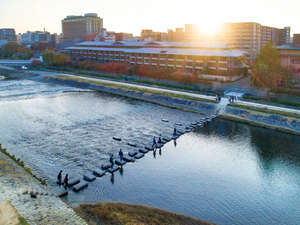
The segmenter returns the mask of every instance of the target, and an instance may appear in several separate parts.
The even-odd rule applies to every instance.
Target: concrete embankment
[[[0,195],[2,200],[8,200],[10,203],[16,210],[12,216],[8,218],[11,222],[16,221],[15,216],[20,215],[25,218],[28,223],[33,225],[36,224],[66,224],[70,225],[77,224],[79,225],[86,224],[84,220],[79,217],[70,207],[55,195],[47,186],[43,185],[9,157],[0,151]],[[2,213],[10,213],[15,210],[6,211],[6,209],[2,209]],[[12,222],[7,224],[13,224]]]
[[[47,76],[47,79],[53,79],[64,83],[65,84],[72,85],[77,87],[86,88],[112,94],[120,95],[165,106],[172,108],[204,114],[214,114],[218,108],[218,104],[210,98],[206,99],[201,96],[200,98],[193,96],[175,93],[171,93],[162,89],[158,91],[158,90],[145,89],[138,87],[133,87],[123,86],[121,82],[117,84],[109,84],[98,81],[81,78],[77,78],[73,76]],[[237,102],[235,106],[227,106],[224,112],[220,117],[226,119],[243,122],[254,125],[290,133],[300,135],[300,117],[296,116],[292,113],[280,112],[281,111],[263,112],[262,110],[258,111],[255,107],[241,108]]]

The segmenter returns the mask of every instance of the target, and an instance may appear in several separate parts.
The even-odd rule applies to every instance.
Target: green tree
[[[269,42],[261,51],[258,57],[257,56],[256,62],[252,69],[252,83],[256,86],[275,89],[279,87],[282,82],[287,74],[287,71],[281,66],[279,53],[276,47],[277,46],[274,46],[272,42]]]
[[[48,65],[54,65],[56,61],[56,55],[54,51],[52,50],[47,50],[43,52],[43,61]]]
[[[9,58],[13,56],[13,55],[18,52],[17,51],[20,46],[18,43],[14,42],[9,42],[2,47],[1,56],[5,58]]]

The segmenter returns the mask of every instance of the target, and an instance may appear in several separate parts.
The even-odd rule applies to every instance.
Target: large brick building
[[[146,65],[174,70],[182,70],[200,75],[222,76],[227,77],[239,76],[246,69],[242,69],[246,66],[241,62],[246,52],[239,50],[231,50],[228,46],[220,44],[212,46],[213,45],[205,45],[197,43],[143,42],[84,42],[65,49],[65,53],[69,54],[74,61],[85,60],[93,60],[102,63],[112,62],[125,63],[132,65]]]

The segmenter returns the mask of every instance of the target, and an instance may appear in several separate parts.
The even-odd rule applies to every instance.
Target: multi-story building
[[[227,23],[223,25],[220,33],[218,36],[220,41],[224,42],[236,49],[246,50],[248,52],[248,56],[250,60],[254,60],[257,56],[261,50],[268,42],[272,41],[276,45],[280,45],[285,44],[290,42],[289,36],[290,34],[290,28],[286,27],[283,29],[273,28],[275,27],[262,26],[261,24],[252,22],[241,22],[239,23]]]
[[[5,40],[9,42],[16,42],[17,39],[16,36],[15,30],[10,28],[3,28],[5,29],[0,29],[0,40]]]
[[[186,24],[185,26],[184,41],[189,42],[199,42],[200,40],[200,32],[198,26],[194,24]]]
[[[298,47],[300,47],[300,34],[294,34],[293,39],[293,46]]]
[[[245,52],[240,50],[231,50],[227,45],[209,46],[193,43],[148,42],[84,42],[65,49],[65,53],[69,54],[74,61],[87,60],[94,60],[100,63],[114,62],[125,63],[132,65],[146,65],[174,70],[183,70],[186,72],[194,73],[200,76],[202,75],[230,77],[236,76],[241,74],[241,68],[245,67],[241,60],[244,56]]]
[[[280,57],[281,65],[291,71],[300,75],[300,45],[299,47],[295,46],[291,46],[283,45],[284,46],[279,46],[278,49]]]
[[[163,32],[154,32],[153,30],[149,29],[145,29],[141,31],[141,40],[144,41],[165,41],[169,40],[167,39],[168,37],[167,33]]]
[[[68,42],[81,41],[85,40],[89,37],[93,35],[97,35],[101,33],[101,29],[103,29],[103,19],[99,17],[96,13],[88,13],[83,16],[68,16],[64,19],[62,21],[62,28],[64,41]]]
[[[24,44],[44,43],[50,43],[52,41],[51,34],[49,32],[43,31],[37,31],[33,32],[27,31],[27,32],[21,35],[21,43]]]

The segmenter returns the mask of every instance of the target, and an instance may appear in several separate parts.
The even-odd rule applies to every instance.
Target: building
[[[300,75],[300,46],[298,47],[290,46],[284,45],[286,46],[279,46],[278,49],[280,55],[281,65],[291,71]]]
[[[124,41],[133,39],[133,34],[131,33],[125,33],[121,32],[119,33],[115,33],[115,41]]]
[[[65,42],[76,42],[86,40],[101,33],[101,31],[103,28],[103,19],[99,17],[96,13],[88,13],[83,16],[67,16],[66,18],[62,20],[62,24],[63,38]]]
[[[199,42],[201,37],[200,36],[200,32],[198,26],[194,24],[186,24],[185,26],[184,41],[189,42]]]
[[[298,47],[300,47],[300,34],[294,34],[293,39],[293,46]]]
[[[102,63],[114,62],[123,63],[127,63],[131,65],[146,65],[174,70],[183,70],[184,72],[196,74],[199,76],[205,76],[226,79],[231,79],[232,77],[241,75],[241,70],[246,66],[241,62],[246,52],[238,50],[231,50],[228,46],[220,44],[214,46],[196,43],[144,42],[84,42],[65,49],[65,53],[70,55],[74,61],[87,60],[93,60]]]
[[[17,39],[16,34],[14,29],[8,28],[3,28],[5,29],[0,29],[0,40],[5,40],[9,42],[16,42]]]
[[[145,29],[141,31],[141,40],[144,41],[168,41],[168,34],[164,32],[154,32],[153,30],[147,29]]]
[[[27,31],[27,32],[21,35],[21,43],[24,44],[28,44],[45,43],[50,43],[52,40],[51,34],[49,32],[43,31],[37,31],[33,32]]]
[[[281,45],[290,42],[290,27],[286,27],[282,29],[272,27],[264,26],[258,23],[252,22],[242,22],[238,23],[227,23],[222,26],[221,31],[218,36],[219,40],[226,43],[236,49],[244,50],[248,52],[248,58],[251,60],[255,60],[261,50],[268,42],[272,41],[276,45]]]

